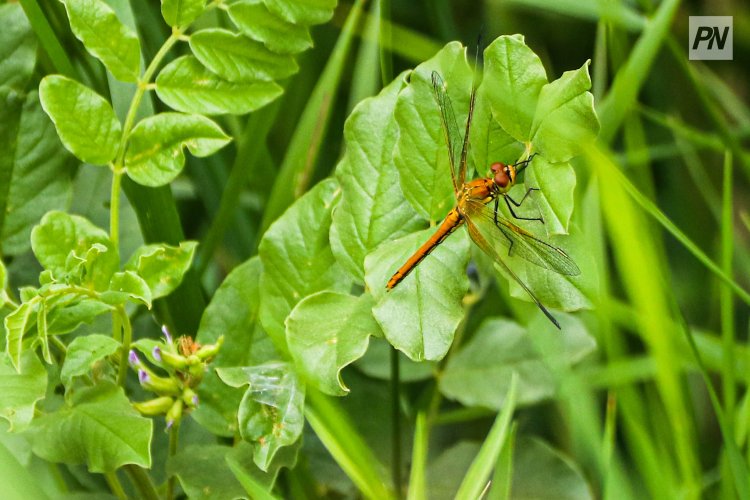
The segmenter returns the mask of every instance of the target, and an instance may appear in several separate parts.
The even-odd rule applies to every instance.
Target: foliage
[[[6,153],[0,160],[0,312],[5,349],[0,356],[0,459],[9,494],[60,496],[83,494],[160,498],[298,498],[328,496],[382,498],[491,498],[696,497],[750,498],[745,337],[735,332],[748,320],[746,283],[747,253],[736,220],[747,185],[750,112],[724,74],[685,58],[677,0],[602,8],[594,2],[485,1],[454,18],[469,3],[308,0],[162,0],[159,4],[89,0],[62,0],[62,5],[24,0],[0,5],[0,141]],[[392,290],[385,283],[428,239],[457,202],[452,174],[464,160],[469,178],[494,178],[500,192],[488,205],[489,250],[469,217]],[[556,272],[544,255],[574,260],[576,272]],[[514,166],[519,176],[502,185],[495,162]],[[483,17],[488,40],[477,44],[438,40],[472,39]],[[737,36],[735,59],[746,57],[747,41]],[[721,187],[710,166],[723,160]]]

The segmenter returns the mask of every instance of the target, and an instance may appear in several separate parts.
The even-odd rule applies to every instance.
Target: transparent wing
[[[449,152],[451,175],[455,193],[459,193],[459,188],[465,183],[465,161],[462,165],[463,138],[460,132],[450,98],[447,94],[444,81],[437,71],[432,71],[432,80],[434,95],[441,112],[441,120],[446,142]],[[456,167],[459,166],[459,172],[460,176],[456,176]]]
[[[480,230],[478,226],[469,218],[465,218],[466,225],[470,236],[475,243],[486,253],[493,258],[494,261],[503,268],[505,272],[515,280],[527,293],[536,305],[557,328],[561,329],[558,322],[527,286],[508,266],[504,261],[500,253],[494,245],[490,243],[492,232],[487,232],[486,227]],[[490,240],[486,239],[490,236]]]
[[[500,247],[508,248],[508,254],[518,256],[532,263],[560,274],[573,276],[580,274],[580,270],[573,260],[562,250],[547,243],[514,224],[497,213],[497,224],[495,220],[495,215],[493,207],[474,200],[467,200],[464,206],[464,215],[473,222],[482,234],[487,243],[492,247],[493,253],[483,247],[484,251],[498,260],[496,255]]]

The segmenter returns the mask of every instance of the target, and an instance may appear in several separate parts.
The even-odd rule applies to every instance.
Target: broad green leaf
[[[43,267],[51,272],[56,279],[71,280],[80,284],[91,284],[97,290],[102,291],[108,289],[110,278],[119,267],[119,259],[116,249],[105,232],[82,217],[61,212],[55,211],[46,214],[40,223],[32,231],[31,240],[33,252]]]
[[[297,63],[292,56],[279,54],[272,52],[261,43],[223,29],[203,29],[190,36],[190,47],[196,58],[207,68],[221,77],[232,82],[272,81],[290,76],[298,71]]]
[[[484,51],[485,68],[482,82],[487,86],[486,93],[494,118],[506,132],[522,143],[528,142],[531,137],[531,129],[538,98],[542,88],[547,82],[546,72],[538,56],[525,44],[523,36],[519,35],[497,37]]]
[[[576,184],[576,177],[575,172],[569,163],[551,163],[542,154],[535,155],[529,166],[524,170],[525,182],[511,193],[515,200],[520,202],[528,188],[538,189],[530,193],[520,208],[514,208],[515,213],[520,217],[543,217],[543,228],[547,235],[560,234],[566,234],[574,206],[574,192]],[[541,227],[534,228],[534,225],[542,225],[534,221],[516,221],[508,211],[506,215],[511,221],[528,228],[541,229]]]
[[[6,3],[0,6],[0,25],[4,27],[0,32],[0,87],[8,87],[20,92],[25,89],[31,77],[36,61],[37,40],[20,3]],[[7,101],[3,100],[4,105],[8,105]]]
[[[224,345],[212,365],[216,366],[253,366],[278,357],[270,339],[258,322],[260,297],[259,286],[261,271],[260,259],[256,256],[237,267],[229,274],[213,296],[202,317],[196,338],[199,343],[214,343],[220,336],[224,336]],[[191,414],[199,423],[216,434],[232,436],[236,434],[237,426],[237,411],[244,392],[230,387],[218,380],[214,371],[208,373],[198,389],[201,405]]]
[[[495,318],[484,321],[472,338],[450,359],[440,380],[440,390],[447,397],[470,407],[477,406],[498,409],[503,407],[513,373],[518,374],[518,405],[529,405],[554,396],[559,383],[548,367],[548,360],[538,350],[532,335],[538,336],[539,341],[555,346],[556,362],[570,365],[579,361],[596,347],[596,343],[579,320],[572,316],[561,314],[557,316],[562,326],[563,334],[540,318],[536,329],[527,329],[509,320]]]
[[[162,16],[170,27],[185,27],[191,24],[205,9],[205,0],[162,0],[161,7]]]
[[[278,473],[282,467],[292,469],[296,463],[302,440],[298,440],[295,445],[285,447],[277,453],[269,469],[265,472],[259,469],[253,461],[253,451],[252,446],[244,442],[232,449],[226,457],[226,461],[230,469],[243,486],[250,498],[261,500],[274,500],[278,498],[272,493]]]
[[[450,236],[431,253],[400,283],[393,290],[386,292],[385,284],[395,272],[434,232],[434,228],[409,235],[394,242],[385,243],[365,258],[366,284],[378,301],[373,309],[373,313],[389,342],[415,361],[442,359],[451,345],[456,328],[464,315],[462,300],[469,286],[466,270],[469,253],[468,238],[462,228]]]
[[[321,24],[327,22],[332,16],[337,3],[336,0],[264,0],[267,7],[272,12],[291,23],[305,25]]]
[[[184,150],[186,146],[195,157],[209,156],[227,144],[232,139],[224,133],[218,124],[206,117],[199,115],[166,112],[143,119],[135,126],[129,137],[129,144],[125,160],[128,177],[142,185],[155,187],[170,183],[181,171],[185,162]]]
[[[228,455],[234,448],[223,445],[207,444],[205,445],[190,445],[181,450],[167,462],[168,475],[177,477],[188,498],[209,500],[219,498],[228,499],[243,498],[244,492],[241,485],[228,467],[226,461]]]
[[[441,121],[440,109],[434,96],[431,73],[436,70],[444,81],[454,109],[458,128],[463,136],[468,108],[472,75],[467,62],[465,48],[459,42],[451,42],[431,59],[421,64],[411,73],[409,85],[399,93],[394,113],[399,130],[394,159],[399,174],[400,186],[406,198],[421,216],[433,221],[441,220],[455,203],[455,198],[451,178],[448,149]]]
[[[7,293],[8,282],[7,269],[3,261],[0,259],[0,308],[11,300]]]
[[[31,302],[23,302],[16,310],[5,316],[4,321],[6,340],[6,352],[14,368],[19,372],[21,371],[21,361],[23,346],[23,338],[26,332],[30,328],[29,321],[35,305]]]
[[[254,462],[262,470],[267,471],[275,455],[282,447],[292,445],[300,437],[304,423],[304,386],[297,377],[291,365],[283,362],[272,362],[252,367],[224,368],[216,369],[224,383],[234,387],[248,386],[240,406],[238,417],[240,426],[240,432],[244,440],[254,444]]]
[[[146,305],[150,310],[152,301],[152,295],[148,283],[136,273],[132,271],[125,271],[123,272],[117,272],[112,276],[109,289],[104,295],[103,300],[109,303],[124,303],[128,298]]]
[[[147,283],[151,291],[151,298],[154,300],[170,294],[182,281],[185,274],[191,266],[197,244],[193,241],[182,241],[178,247],[162,244],[154,244],[144,245],[138,248],[125,265],[125,270],[132,270]]]
[[[7,353],[0,353],[0,418],[4,418],[9,422],[11,431],[21,431],[32,421],[36,402],[44,398],[47,386],[47,373],[43,365],[32,350],[27,350],[21,355],[18,363],[13,363]]]
[[[317,185],[293,204],[266,232],[259,246],[259,253],[263,268],[260,285],[261,298],[260,318],[263,326],[273,340],[276,348],[286,352],[286,345],[284,321],[296,304],[305,297],[321,290],[348,292],[350,288],[350,281],[345,271],[335,260],[330,247],[328,238],[331,221],[331,210],[340,197],[340,189],[334,180],[328,178]]]
[[[42,107],[54,123],[63,145],[77,157],[84,162],[100,165],[107,164],[115,158],[121,133],[121,126],[108,102],[89,88],[75,81],[60,75],[49,75],[42,79],[39,90]]]
[[[557,308],[567,311],[573,311],[592,307],[592,299],[597,296],[598,282],[598,273],[595,258],[590,249],[590,242],[582,227],[585,222],[574,220],[569,227],[569,235],[544,237],[544,229],[526,225],[526,229],[530,230],[550,244],[564,251],[579,267],[581,273],[574,276],[559,274],[536,265],[515,255],[507,256],[504,260],[516,274],[534,293],[543,304],[551,308]],[[511,296],[526,301],[530,300],[528,293],[524,290],[512,279],[508,279]],[[504,275],[504,271],[495,266],[499,273]]]
[[[79,390],[74,393],[71,401],[57,411],[41,416],[33,421],[29,431],[34,453],[49,461],[70,464],[86,464],[90,472],[104,472],[113,471],[126,464],[133,464],[147,468],[151,467],[150,446],[153,429],[152,421],[139,415],[132,407],[122,388],[108,383],[101,383],[96,386]]]
[[[356,107],[345,123],[344,134],[346,145],[346,154],[336,169],[336,177],[341,186],[342,198],[334,212],[330,238],[333,252],[338,262],[361,283],[364,279],[364,257],[383,241],[400,237],[420,228],[419,217],[404,197],[397,182],[398,173],[393,163],[393,150],[398,133],[393,117],[397,94],[405,84],[405,73],[398,77],[376,97],[364,100]]]
[[[221,78],[204,67],[194,56],[183,56],[171,62],[160,72],[156,80],[156,91],[160,99],[173,108],[179,111],[204,114],[245,114],[264,106],[279,97],[284,89],[274,82],[230,82]]]
[[[520,437],[515,447],[513,462],[513,476],[511,488],[511,498],[533,498],[537,499],[584,500],[595,498],[580,469],[573,461],[538,438]]]
[[[120,347],[120,343],[108,336],[97,334],[92,334],[75,338],[68,346],[63,366],[59,377],[68,390],[71,386],[74,378],[80,376],[88,374],[99,363],[107,357],[117,352]]]
[[[524,145],[508,134],[493,117],[487,96],[488,89],[492,86],[490,81],[477,88],[476,102],[472,121],[470,137],[470,157],[473,161],[477,177],[488,176],[490,172],[490,167],[493,163],[500,162],[511,164],[520,159],[524,149]],[[467,179],[471,177],[467,174]]]
[[[578,70],[564,72],[560,78],[544,86],[541,90],[531,130],[531,136],[535,151],[540,151],[550,162],[565,162],[582,152],[584,146],[592,142],[599,130],[599,123],[594,108],[594,97],[589,91],[591,82],[588,72],[589,60]]]
[[[298,25],[287,21],[268,10],[262,0],[240,0],[229,5],[228,13],[231,19],[243,34],[262,43],[272,51],[282,54],[295,54],[310,48],[314,45],[308,29],[305,25]]]
[[[326,394],[340,396],[349,392],[341,377],[341,371],[354,361],[362,357],[367,349],[369,337],[381,335],[379,326],[372,315],[373,298],[367,293],[359,297],[324,291],[308,296],[296,305],[286,320],[286,337],[290,352],[298,370],[305,381],[313,383],[318,389]]]
[[[76,296],[71,303],[53,307],[48,311],[48,331],[50,335],[56,335],[68,333],[75,330],[79,326],[84,323],[90,323],[98,316],[112,311],[112,306],[95,299],[87,298],[83,298]]]
[[[117,79],[128,82],[134,82],[138,79],[140,67],[140,44],[136,34],[119,20],[111,7],[101,0],[61,0],[65,6],[73,33],[84,45],[89,53],[98,58]]]
[[[63,147],[52,124],[42,109],[37,92],[33,91],[28,93],[18,118],[17,128],[13,127],[10,119],[4,122],[7,126],[7,130],[14,130],[15,134],[10,140],[12,145],[4,159],[0,159],[0,164],[7,162],[10,170],[8,181],[1,190],[7,197],[5,202],[4,217],[0,217],[0,243],[3,255],[17,255],[28,250],[31,229],[42,217],[49,210],[66,208],[70,201],[73,170],[77,162]]]

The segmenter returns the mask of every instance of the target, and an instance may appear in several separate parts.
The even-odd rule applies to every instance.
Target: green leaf
[[[515,410],[515,406],[517,391],[518,379],[516,374],[512,374],[509,387],[502,410],[497,416],[476,457],[469,468],[456,494],[458,500],[479,498],[483,496],[484,485],[489,481],[491,472],[495,468],[498,458],[506,443],[510,430],[511,419]]]
[[[95,299],[76,297],[74,302],[60,306],[56,305],[49,310],[48,315],[48,329],[49,335],[57,335],[71,332],[84,323],[91,323],[95,317],[113,310],[112,306]]]
[[[134,82],[138,79],[140,67],[140,44],[136,34],[119,20],[111,7],[101,0],[61,0],[65,6],[73,33],[84,45],[89,53],[98,58],[117,79],[128,82]]]
[[[151,291],[151,299],[154,300],[170,294],[182,281],[185,274],[191,266],[197,244],[193,241],[182,241],[178,247],[162,244],[143,245],[136,250],[125,265],[125,270],[131,270],[138,274],[148,285]]]
[[[123,272],[116,272],[111,279],[109,289],[104,295],[103,300],[109,303],[124,303],[128,298],[146,305],[150,310],[152,301],[152,294],[148,283],[136,273],[132,271],[125,271]]]
[[[33,420],[36,402],[44,398],[47,386],[47,373],[43,365],[32,350],[27,350],[20,357],[18,363],[13,363],[7,353],[0,353],[0,418],[4,418],[9,422],[11,431],[21,431]]]
[[[19,372],[21,371],[21,361],[23,346],[23,338],[26,332],[30,328],[29,322],[34,304],[31,302],[23,302],[16,310],[5,316],[4,321],[6,340],[6,352],[14,368]]]
[[[216,371],[225,383],[234,387],[248,386],[240,407],[238,416],[240,425],[240,432],[244,440],[252,443],[255,448],[253,457],[256,465],[262,470],[267,471],[276,453],[283,447],[295,443],[300,436],[304,425],[304,405],[305,393],[304,388],[289,364],[281,362],[271,362],[265,364],[251,367],[229,368],[220,368]]]
[[[333,15],[333,11],[336,6],[336,0],[264,0],[269,10],[287,21],[294,24],[309,25],[326,23]]]
[[[36,61],[37,40],[21,5],[17,3],[6,3],[0,6],[0,25],[4,26],[0,33],[0,87],[8,87],[18,91],[25,90],[33,71]],[[4,99],[4,105],[9,104]]]
[[[506,132],[520,142],[528,142],[531,137],[531,129],[538,98],[543,86],[547,83],[546,72],[538,56],[525,44],[523,36],[519,35],[497,37],[484,51],[485,67],[483,81],[487,86],[486,93],[494,118]]]
[[[595,498],[580,469],[573,461],[538,438],[520,437],[515,447],[515,452],[513,460],[513,477],[511,489],[511,498],[527,498],[571,500],[576,499],[586,500]]]
[[[171,62],[161,71],[156,80],[156,91],[160,99],[173,108],[180,111],[204,114],[245,114],[264,106],[279,97],[284,89],[274,82],[230,82],[221,78],[208,70],[193,56],[183,56]]]
[[[240,484],[226,464],[228,454],[234,449],[228,446],[208,444],[206,445],[192,445],[186,447],[170,458],[167,464],[168,474],[177,477],[188,498],[208,500],[218,498],[231,499],[244,497],[244,491]]]
[[[298,370],[306,382],[311,382],[325,394],[342,396],[349,392],[341,377],[341,371],[354,361],[362,357],[367,348],[370,335],[380,336],[380,329],[372,314],[373,299],[368,293],[358,297],[325,291],[308,296],[297,304],[286,319],[286,335],[289,349]]]
[[[119,259],[116,249],[105,232],[82,217],[57,211],[53,211],[46,214],[40,223],[32,230],[31,241],[34,254],[44,268],[52,272],[55,278],[63,280],[69,279],[79,284],[91,284],[96,290],[103,291],[108,288],[111,277],[119,267]]]
[[[373,313],[389,342],[414,361],[442,359],[452,342],[456,328],[464,316],[462,301],[469,285],[465,270],[468,262],[469,246],[465,232],[461,229],[449,237],[431,253],[399,284],[387,294],[384,286],[393,273],[431,236],[435,229],[430,229],[409,235],[394,242],[382,245],[365,259],[365,282],[378,301],[373,309]]]
[[[367,99],[357,105],[345,124],[344,131],[346,154],[336,169],[336,177],[341,186],[342,198],[334,213],[330,236],[333,253],[340,264],[361,283],[364,278],[364,257],[382,242],[400,237],[420,227],[418,215],[404,197],[396,181],[398,174],[393,162],[393,150],[398,133],[393,117],[397,94],[405,84],[405,73],[397,78],[376,97]]]
[[[308,29],[305,25],[294,24],[287,21],[268,10],[262,0],[240,0],[229,5],[228,13],[230,18],[243,34],[262,43],[272,51],[282,54],[295,54],[310,48],[314,45]]]
[[[539,151],[551,162],[564,162],[582,152],[584,146],[594,141],[599,129],[599,123],[594,108],[594,97],[589,91],[591,82],[588,71],[589,60],[578,70],[564,72],[560,78],[544,86],[541,90],[531,130],[532,141],[535,150]]]
[[[41,347],[43,358],[48,364],[53,364],[54,361],[51,355],[49,347],[47,324],[47,305],[46,301],[41,301],[38,308],[36,324],[37,332],[36,338],[33,345],[40,345]]]
[[[231,140],[215,122],[204,116],[193,114],[189,115],[169,112],[155,115],[141,120],[134,128],[129,137],[129,144],[125,160],[128,176],[139,184],[152,187],[160,186],[171,182],[181,171],[186,161],[183,150],[186,146],[195,157],[209,156],[223,147]]]
[[[101,165],[109,163],[115,158],[121,134],[121,127],[109,103],[102,97],[89,88],[75,81],[61,75],[49,75],[42,79],[39,90],[42,107],[54,123],[63,145],[77,157],[84,162]]]
[[[543,155],[535,155],[528,168],[524,170],[525,179],[524,184],[510,193],[516,201],[520,201],[528,188],[536,188],[521,206],[513,210],[520,216],[535,217],[542,216],[544,221],[543,228],[547,235],[560,234],[566,234],[573,211],[576,180],[575,172],[569,163],[551,163]],[[517,221],[524,222],[525,227],[531,229],[535,225],[535,221]],[[510,213],[506,213],[506,217],[515,222]]]
[[[288,77],[297,72],[299,68],[292,56],[279,54],[272,52],[261,43],[223,29],[203,29],[190,36],[190,46],[193,53],[204,66],[221,77],[232,82],[271,81]]]
[[[11,300],[7,293],[8,282],[7,269],[3,261],[0,259],[0,309]]]
[[[247,443],[241,443],[227,455],[226,460],[230,469],[243,486],[249,498],[260,500],[273,500],[278,498],[272,492],[277,477],[281,467],[293,468],[296,463],[298,453],[301,446],[301,439],[294,445],[285,447],[277,454],[267,472],[260,470],[253,462],[252,446]]]
[[[203,344],[214,343],[220,336],[224,336],[224,344],[213,364],[217,366],[251,366],[279,358],[270,339],[258,321],[260,299],[259,286],[261,271],[260,259],[256,256],[232,270],[213,296],[202,317],[196,337],[197,341]],[[213,371],[208,374],[197,390],[202,404],[191,414],[199,423],[215,434],[233,436],[237,432],[237,412],[243,393],[222,383]]]
[[[296,304],[305,297],[321,290],[349,292],[350,282],[346,273],[335,260],[330,247],[328,238],[331,221],[331,210],[339,198],[340,190],[335,180],[327,179],[317,185],[293,204],[266,232],[259,246],[259,253],[264,272],[261,277],[261,301],[260,316],[262,324],[280,351],[286,351],[284,321]]]
[[[518,405],[529,405],[554,396],[559,383],[548,367],[550,360],[544,357],[537,347],[537,342],[555,346],[555,361],[568,365],[573,364],[595,349],[596,343],[579,320],[569,315],[560,315],[558,319],[562,325],[564,336],[551,325],[545,325],[542,317],[534,326],[527,329],[509,320],[495,318],[484,321],[472,338],[450,359],[440,380],[440,390],[447,397],[458,401],[469,407],[478,406],[496,409],[503,408],[513,373],[518,374]]]
[[[37,92],[33,91],[26,94],[26,99],[17,117],[17,128],[11,125],[12,119],[2,120],[15,135],[8,138],[11,147],[4,159],[0,159],[0,164],[6,163],[9,170],[8,182],[0,189],[7,197],[2,205],[4,217],[0,217],[0,240],[3,255],[18,255],[29,250],[31,229],[42,217],[49,210],[66,208],[69,203],[72,187],[71,179],[77,162],[63,147],[52,124],[42,109]]]
[[[101,383],[96,386],[75,392],[71,401],[57,411],[42,416],[34,420],[29,430],[34,453],[49,461],[70,464],[86,464],[90,472],[109,472],[129,463],[148,468],[151,466],[150,445],[153,429],[152,421],[139,415],[133,408],[121,388],[109,383]]]
[[[80,376],[88,374],[98,364],[107,357],[117,352],[120,347],[120,343],[108,336],[97,334],[76,337],[68,346],[63,366],[60,374],[60,378],[66,388],[70,389],[74,378]]]
[[[405,197],[422,216],[432,221],[441,220],[456,202],[451,179],[448,149],[440,118],[440,109],[434,97],[431,74],[436,70],[446,83],[448,93],[452,101],[459,129],[463,134],[468,107],[472,75],[466,60],[465,48],[457,41],[448,44],[431,59],[421,64],[411,73],[409,85],[400,92],[395,109],[395,117],[399,130],[394,159],[399,175],[400,185]]]
[[[480,85],[477,90],[476,99],[470,134],[470,157],[473,161],[477,175],[489,175],[491,165],[496,162],[511,164],[522,158],[524,150],[524,145],[508,134],[493,117],[487,94],[491,86],[488,81],[488,84]]]
[[[192,23],[205,9],[205,0],[162,0],[161,8],[162,16],[170,27],[186,27]]]

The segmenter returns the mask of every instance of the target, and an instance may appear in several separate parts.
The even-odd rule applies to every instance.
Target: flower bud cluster
[[[165,338],[160,344],[154,347],[151,353],[153,363],[168,375],[164,376],[156,374],[132,349],[129,354],[129,364],[138,374],[139,382],[143,388],[156,394],[155,399],[132,404],[142,415],[148,416],[165,415],[168,428],[180,421],[183,414],[197,407],[199,403],[198,395],[195,390],[202,380],[210,362],[216,357],[223,343],[223,335],[213,344],[201,345],[195,342],[189,337],[181,337],[174,341],[166,326],[161,329]]]

